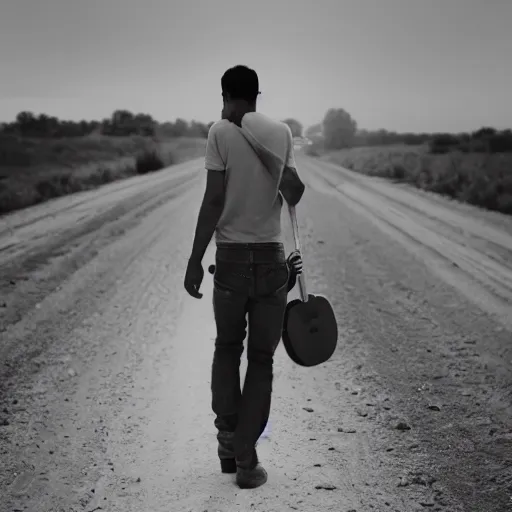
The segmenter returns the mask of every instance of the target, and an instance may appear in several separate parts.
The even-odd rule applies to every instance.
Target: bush
[[[62,196],[68,194],[73,191],[72,175],[69,171],[58,175],[50,176],[39,181],[35,185],[35,189],[41,201],[42,200],[46,200]]]
[[[145,174],[151,172],[157,171],[162,169],[166,166],[164,162],[156,150],[152,150],[150,151],[146,151],[137,155],[135,165],[137,174]]]
[[[27,167],[31,165],[32,161],[31,155],[25,143],[25,145],[21,142],[20,138],[13,135],[5,134],[0,134],[0,166],[21,167]]]
[[[451,150],[450,146],[438,145],[434,143],[430,143],[430,152],[433,154],[446,154],[450,152]]]
[[[404,166],[395,164],[392,168],[391,171],[392,178],[396,180],[402,181],[406,178],[407,172]]]
[[[494,153],[505,152],[512,152],[512,131],[508,130],[493,135],[489,137],[489,147],[490,151]]]
[[[512,215],[512,193],[504,193],[504,194],[498,197],[497,204],[497,210],[503,213],[509,214]]]
[[[434,154],[443,154],[447,153],[455,147],[457,147],[461,142],[459,138],[454,135],[450,134],[440,134],[433,137],[429,144],[430,152]]]
[[[405,148],[401,151],[379,148],[355,148],[329,154],[328,159],[351,170],[372,176],[377,176],[399,181],[410,183],[419,188],[440,194],[477,206],[507,214],[512,214],[512,155],[504,153],[489,153],[485,154],[452,152],[448,154],[425,154],[420,148],[416,154]]]
[[[501,153],[512,152],[512,131],[508,130],[498,131],[491,128],[483,128],[471,134],[462,134],[457,136],[450,134],[442,134],[434,136],[429,143],[430,152],[434,154],[445,154],[451,151],[456,150],[466,153]]]
[[[23,138],[16,134],[0,135],[0,215],[34,205],[59,196],[92,189],[111,182],[140,174],[156,171],[171,165],[204,155],[206,140],[202,138],[190,138],[165,140],[144,138],[140,136],[120,137],[107,137],[99,135],[61,139],[37,139]],[[21,165],[30,162],[29,166]]]

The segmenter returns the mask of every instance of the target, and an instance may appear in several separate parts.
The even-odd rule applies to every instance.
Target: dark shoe
[[[237,485],[242,489],[250,489],[259,487],[267,482],[268,476],[266,471],[259,462],[256,453],[254,452],[252,459],[248,464],[241,461],[237,461],[236,480]]]
[[[237,466],[236,477],[236,482],[241,489],[250,489],[259,487],[267,482],[268,476],[266,471],[259,463],[252,469],[244,469]]]
[[[235,459],[220,459],[221,471],[223,473],[228,473],[232,474],[237,472],[237,468],[236,464]]]
[[[234,434],[233,432],[219,431],[217,435],[218,443],[218,454],[220,461],[221,469],[222,473],[236,473],[237,470],[233,446],[233,440]]]

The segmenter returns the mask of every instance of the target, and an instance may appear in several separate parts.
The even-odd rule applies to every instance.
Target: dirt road
[[[346,512],[440,510],[450,512],[498,512],[512,510],[512,218],[481,211],[414,190],[354,174],[326,163],[299,156],[300,172],[309,186],[298,213],[304,241],[304,258],[310,290],[327,295],[333,303],[340,326],[339,349],[324,366],[307,370],[293,365],[280,346],[276,355],[274,394],[268,436],[261,440],[259,451],[270,476],[267,485],[253,491],[240,491],[231,476],[219,473],[210,401],[210,369],[215,332],[211,307],[211,276],[206,272],[202,301],[193,300],[183,290],[182,281],[204,185],[202,160],[184,163],[159,173],[105,186],[101,190],[65,197],[0,219],[0,511],[61,511],[158,512],[162,511]],[[214,260],[210,249],[204,267]]]

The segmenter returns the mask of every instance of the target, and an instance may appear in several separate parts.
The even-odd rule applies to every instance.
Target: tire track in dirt
[[[261,442],[261,456],[271,475],[268,484],[254,491],[239,491],[230,476],[219,474],[210,402],[209,377],[214,335],[210,300],[211,282],[205,283],[203,303],[184,296],[182,279],[201,197],[198,178],[173,198],[147,211],[111,240],[107,222],[97,254],[73,272],[8,330],[13,367],[0,398],[0,407],[8,406],[10,424],[0,428],[0,483],[6,512],[15,508],[48,512],[55,510],[163,511],[172,510],[281,512],[285,510],[365,512],[433,510],[447,512],[505,512],[512,476],[506,460],[512,460],[508,440],[510,394],[509,332],[452,287],[435,272],[440,260],[384,222],[378,223],[370,206],[358,206],[316,176],[322,169],[311,169],[297,158],[309,187],[298,212],[304,243],[304,258],[310,292],[325,294],[333,303],[340,329],[339,347],[330,362],[320,367],[306,370],[293,365],[280,346],[276,355],[274,399],[271,414],[271,436]],[[91,195],[90,205],[97,205],[98,216],[111,206]],[[57,236],[67,220],[59,215],[50,222]],[[162,197],[170,192],[171,182],[159,177]],[[140,181],[140,194],[156,183],[150,177]],[[79,240],[84,245],[93,245],[87,234]],[[127,200],[120,192],[111,202]],[[447,265],[446,272],[457,273],[457,268]]]
[[[182,189],[179,196],[146,213],[145,217],[130,227],[129,236],[120,237],[101,248],[97,256],[74,273],[63,285],[61,289],[50,294],[41,303],[41,308],[32,311],[9,332],[14,339],[23,339],[24,352],[18,354],[19,363],[5,386],[3,398],[16,396],[19,405],[13,407],[9,429],[11,453],[0,472],[0,486],[9,490],[2,505],[24,508],[22,504],[28,504],[28,510],[70,510],[86,507],[109,479],[110,474],[118,470],[109,454],[112,442],[108,436],[122,436],[125,442],[137,435],[137,421],[129,420],[120,426],[117,420],[122,411],[144,413],[131,408],[137,403],[151,401],[151,393],[143,389],[133,390],[134,378],[142,361],[152,354],[148,328],[155,323],[155,315],[165,319],[167,313],[170,334],[174,320],[179,314],[181,302],[172,299],[171,287],[164,282],[169,279],[176,286],[181,277],[162,245],[182,238],[183,223],[168,223],[190,209],[190,200],[197,195],[197,187]],[[171,245],[170,252],[181,261],[183,251]],[[151,258],[154,248],[159,245],[158,259]],[[39,349],[37,356],[25,351]]]
[[[381,215],[366,202],[364,207],[337,191],[324,178],[324,168],[308,161],[300,168],[313,193],[322,193],[325,200],[308,210],[316,237],[324,241],[317,253],[318,265],[332,276],[330,294],[337,292],[343,299],[344,323],[353,333],[350,339],[345,340],[347,361],[352,361],[352,371],[359,367],[358,383],[371,396],[387,390],[390,410],[383,414],[369,414],[365,417],[376,426],[375,439],[383,438],[383,443],[404,467],[403,485],[396,488],[398,493],[409,493],[421,482],[420,487],[434,491],[429,499],[434,510],[460,510],[483,512],[508,510],[512,493],[512,452],[509,439],[512,434],[512,386],[510,331],[484,302],[460,293],[457,280],[467,277],[450,264],[444,270],[452,279],[446,279],[439,271],[440,259],[406,238],[374,215]],[[410,428],[390,445],[383,434],[392,421],[403,420]],[[475,293],[483,293],[481,284],[475,283]],[[376,194],[375,203],[383,199]]]
[[[28,246],[22,254],[13,259],[3,260],[0,272],[0,333],[4,332],[9,326],[23,318],[27,311],[35,307],[50,289],[54,289],[71,273],[92,259],[102,247],[120,237],[137,222],[150,212],[165,202],[173,199],[195,184],[197,174],[173,179],[172,186],[163,190],[161,184],[115,203],[105,210],[76,225],[71,225],[53,235],[44,245],[31,248],[32,240],[28,241]],[[0,352],[5,350],[2,345]]]
[[[511,260],[501,264],[498,258],[492,259],[482,252],[457,242],[458,235],[453,231],[451,237],[439,232],[435,225],[406,207],[398,208],[396,202],[389,203],[382,199],[380,195],[369,192],[364,184],[354,185],[343,180],[344,174],[337,177],[324,175],[322,167],[316,168],[310,161],[306,161],[305,168],[314,174],[315,178],[324,181],[343,197],[344,202],[350,203],[353,210],[369,219],[424,261],[444,279],[463,293],[469,299],[497,318],[504,327],[512,331],[512,271]],[[512,238],[500,232],[500,237],[505,241],[501,247],[512,247]],[[427,258],[426,250],[437,258]],[[399,204],[404,205],[405,200]]]

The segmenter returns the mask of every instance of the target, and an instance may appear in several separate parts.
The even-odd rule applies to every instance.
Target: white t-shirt
[[[284,163],[269,169],[264,166],[238,126],[226,120],[221,120],[213,124],[209,131],[205,161],[205,169],[226,172],[226,187],[224,208],[216,230],[215,238],[217,242],[250,243],[281,242],[281,208],[282,204],[278,190],[285,161],[287,166],[296,168],[293,151],[293,141],[291,131],[287,124],[273,120],[259,113],[253,112],[245,115],[242,121],[242,126],[258,139],[259,143]]]

